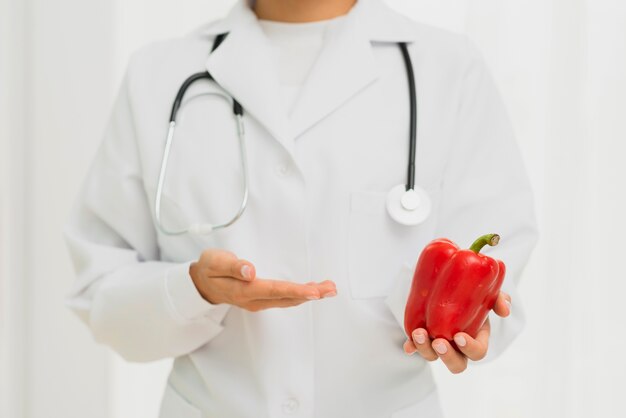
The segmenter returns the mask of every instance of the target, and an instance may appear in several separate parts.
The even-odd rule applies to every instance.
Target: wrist
[[[205,286],[202,286],[201,276],[199,271],[200,267],[199,263],[196,261],[189,264],[189,275],[196,289],[203,299],[212,304],[216,304],[209,297],[206,293]]]

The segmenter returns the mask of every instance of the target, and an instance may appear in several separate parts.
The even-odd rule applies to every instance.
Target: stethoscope
[[[224,99],[232,105],[238,136],[241,167],[243,173],[242,180],[243,193],[240,206],[234,216],[227,221],[218,224],[202,223],[194,223],[183,229],[172,230],[164,227],[161,215],[161,204],[163,189],[166,177],[168,162],[176,126],[176,118],[186,91],[194,82],[204,79],[215,81],[209,71],[194,74],[187,78],[181,86],[175,98],[171,111],[168,131],[160,169],[155,199],[155,223],[158,229],[164,234],[173,236],[187,234],[209,234],[213,231],[226,228],[236,222],[241,216],[247,207],[249,192],[249,177],[245,141],[245,133],[243,119],[243,107],[231,96],[218,92],[208,92],[204,94],[217,96]],[[417,139],[417,104],[415,80],[412,62],[405,42],[399,42],[407,73],[410,97],[410,127],[409,160],[407,170],[407,183],[397,185],[390,190],[386,199],[386,206],[389,216],[398,223],[409,226],[418,225],[427,219],[431,211],[431,199],[425,190],[415,184],[415,158]],[[215,51],[226,37],[226,33],[217,36],[213,44],[211,52]]]

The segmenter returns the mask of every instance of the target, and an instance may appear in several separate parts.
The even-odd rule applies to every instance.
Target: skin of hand
[[[411,355],[417,352],[427,361],[434,361],[440,358],[452,374],[459,374],[467,369],[468,360],[478,361],[484,358],[487,353],[490,334],[490,325],[488,317],[474,339],[464,332],[459,332],[454,336],[454,340],[459,350],[455,350],[451,344],[445,339],[439,338],[431,341],[427,331],[421,327],[412,332],[412,340],[408,338],[403,347],[406,354]],[[501,291],[492,310],[500,317],[506,317],[510,315],[511,309],[511,296]]]
[[[336,292],[335,283],[329,280],[302,284],[279,280],[262,279],[256,277],[256,269],[251,262],[239,258],[231,252],[217,249],[206,249],[201,255],[198,261],[191,263],[189,272],[194,284],[203,298],[213,304],[230,304],[252,312],[271,308],[296,306],[308,301],[335,296]]]

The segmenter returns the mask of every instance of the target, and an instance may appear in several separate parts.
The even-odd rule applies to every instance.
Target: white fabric
[[[396,315],[403,297],[395,297],[411,278],[404,266],[414,264],[420,250],[430,239],[444,235],[466,245],[486,231],[498,231],[503,237],[501,246],[490,251],[509,265],[505,289],[515,295],[515,285],[536,238],[530,187],[503,103],[479,51],[464,37],[409,21],[373,0],[360,0],[343,22],[327,32],[330,39],[305,83],[290,119],[277,111],[279,82],[268,53],[269,46],[253,13],[241,2],[225,20],[201,28],[185,38],[156,43],[138,51],[132,58],[105,137],[65,233],[79,276],[69,302],[97,338],[128,359],[138,361],[177,357],[168,384],[185,402],[185,412],[195,407],[208,416],[275,417],[288,413],[301,417],[389,416],[400,411],[422,410],[425,417],[441,413],[435,402],[421,403],[435,385],[425,361],[403,354],[404,331]],[[331,278],[338,284],[338,297],[290,308],[251,313],[238,308],[204,303],[189,282],[187,264],[208,246],[227,249],[256,263],[258,275],[302,282]],[[251,177],[249,209],[235,225],[207,237],[169,237],[156,232],[152,223],[152,207],[166,124],[172,99],[182,80],[205,66],[221,87],[208,83],[193,85],[183,108],[163,198],[164,223],[174,226],[228,217],[240,205],[239,153],[229,107],[200,93],[224,88],[244,106]],[[384,212],[388,189],[405,181],[409,114],[406,75],[397,41],[410,42],[410,52],[416,65],[420,126],[416,179],[432,196],[434,216],[418,228],[398,225]],[[521,328],[521,306],[510,319],[494,322],[492,357],[500,353]],[[230,31],[226,41],[207,59],[205,54],[215,34]],[[163,406],[163,418],[178,416],[169,403]]]
[[[300,23],[290,23],[265,20],[259,20],[260,25],[270,44],[270,49],[275,68],[278,74],[284,110],[289,114],[294,105],[301,88],[318,57],[320,51],[323,46],[325,33],[329,25],[339,24],[343,17],[339,17],[332,19],[314,22]]]

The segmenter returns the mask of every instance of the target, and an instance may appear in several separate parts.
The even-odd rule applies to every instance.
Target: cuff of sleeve
[[[213,304],[204,299],[199,292],[194,284],[189,272],[190,262],[186,262],[175,266],[168,270],[165,279],[165,293],[172,313],[182,321],[192,321],[205,318],[210,318],[219,323],[222,321],[230,306],[226,304]]]
[[[401,328],[404,329],[404,313],[408,296],[409,295],[412,281],[413,269],[410,264],[404,263],[396,278],[393,286],[390,292],[384,301],[387,306],[390,310]]]

